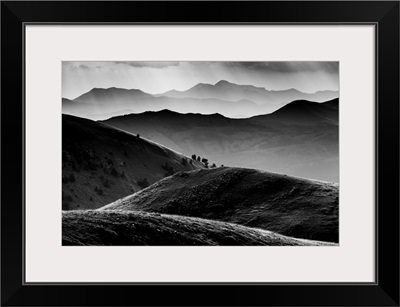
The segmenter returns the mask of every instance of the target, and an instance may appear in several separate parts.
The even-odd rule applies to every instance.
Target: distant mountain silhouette
[[[152,95],[146,93],[140,90],[136,89],[129,89],[117,88],[113,87],[108,89],[100,88],[94,88],[88,92],[74,99],[74,101],[79,102],[92,103],[97,104],[106,102],[111,103],[119,103],[119,101],[124,102],[122,101],[130,100],[148,98],[152,98]]]
[[[287,176],[251,169],[219,167],[217,168],[197,170],[186,172],[181,172],[159,181],[148,188],[103,207],[97,210],[115,210],[142,211],[196,217],[233,223],[267,230],[292,237],[333,242],[338,242],[339,238],[338,229],[338,185]]]
[[[71,100],[66,98],[62,98],[62,103],[65,104],[74,104],[75,102]]]
[[[117,95],[118,89],[113,89],[111,95],[106,89],[104,95],[104,91],[95,91],[95,94],[86,95],[76,98],[80,100],[72,100],[73,104],[68,101],[63,102],[63,113],[95,120],[102,120],[115,116],[127,114],[135,112],[138,113],[148,111],[159,111],[167,108],[173,110],[186,113],[196,109],[205,113],[213,113],[224,112],[232,116],[239,113],[244,110],[246,115],[250,115],[259,114],[260,109],[272,110],[270,106],[259,107],[253,102],[247,100],[243,100],[236,102],[226,101],[210,98],[211,99],[179,98],[172,98],[163,96],[159,97],[148,95],[143,95],[132,90],[129,91],[122,89],[122,95]]]
[[[100,123],[85,119],[66,115],[62,116],[62,161],[63,209],[89,209],[97,208],[144,188],[157,181],[178,171],[186,171],[204,167],[202,163],[194,160],[163,146],[147,140],[141,136],[134,135]]]
[[[287,124],[303,124],[313,125],[324,122],[338,125],[338,98],[322,103],[311,102],[306,100],[300,100],[294,101],[284,106],[271,114],[263,115],[252,117],[253,121],[255,119],[259,121],[276,121]]]
[[[65,112],[72,111],[77,108],[78,103],[66,98],[62,98],[62,106],[63,112]]]
[[[222,80],[213,85],[209,84],[200,83],[189,89],[185,91],[180,91],[172,90],[158,95],[160,96],[164,96],[176,98],[196,98],[200,99],[213,98],[229,101],[248,100],[258,103],[265,103],[265,101],[269,92],[265,88],[257,87],[250,85],[239,85]],[[275,100],[272,101],[272,103],[275,104]],[[273,97],[267,97],[271,99]]]
[[[126,114],[127,110],[137,113],[167,109],[182,113],[196,112],[205,114],[220,113],[227,117],[249,117],[261,114],[270,113],[287,103],[294,100],[305,99],[316,101],[325,101],[337,97],[338,93],[334,91],[324,91],[308,94],[292,89],[280,91],[269,91],[264,88],[247,85],[238,85],[223,80],[213,85],[200,83],[188,90],[180,92],[175,90],[156,95],[149,94],[137,89],[110,88],[106,89],[96,88],[72,100],[63,99],[63,113],[97,120],[110,118],[109,114],[118,115]],[[76,104],[70,104],[71,100]]]
[[[307,101],[295,101],[270,114],[244,119],[231,119],[218,114],[203,115],[190,113],[182,114],[166,110],[158,112],[147,112],[115,117],[105,121],[104,123],[132,133],[139,133],[147,138],[183,153],[188,156],[195,154],[207,158],[213,163],[234,166],[246,167],[278,172],[301,177],[329,181],[338,182],[339,178],[338,123],[338,98],[324,103],[318,103]]]
[[[307,99],[315,101],[325,101],[329,99],[336,98],[339,94],[335,91],[323,91],[312,94],[303,93],[295,89],[291,89],[278,91],[269,91],[262,87],[257,87],[250,85],[239,85],[222,80],[214,84],[208,84],[200,83],[185,91],[179,91],[173,90],[157,95],[178,98],[199,98],[197,99],[214,98],[229,101],[249,100],[259,104],[265,104],[267,103],[275,107],[278,107],[293,100],[300,99]]]

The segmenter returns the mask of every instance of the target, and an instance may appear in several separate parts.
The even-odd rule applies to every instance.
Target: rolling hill
[[[325,182],[314,181],[250,169],[220,167],[209,169],[201,169],[188,172],[180,172],[159,181],[145,189],[98,209],[100,211],[114,210],[143,211],[156,213],[195,217],[232,223],[250,227],[260,228],[292,237],[332,242],[338,242],[339,238],[338,227],[338,185]]]
[[[280,246],[284,245],[297,246],[312,246],[335,245],[330,243],[292,238],[276,234],[272,232],[259,229],[250,228],[234,224],[188,217],[140,212],[114,211],[94,211],[90,210],[84,211],[64,211],[62,218],[62,245],[116,245],[120,246],[133,245],[156,245],[160,246],[183,245],[220,245],[225,246],[252,245],[265,245]]]
[[[185,114],[178,113],[167,110],[113,117],[103,122],[111,126],[133,133],[139,133],[147,138],[180,152],[188,156],[195,154],[208,159],[218,165],[226,165],[260,169],[302,177],[335,182],[339,182],[339,159],[338,98],[323,103],[319,103],[303,100],[291,102],[273,113],[244,119],[234,119],[225,117],[219,114],[206,115],[189,113]]]
[[[202,163],[193,160],[177,152],[143,138],[94,121],[67,115],[62,115],[62,202],[64,210],[79,209],[94,209],[131,194],[150,185],[155,182],[178,171],[188,171],[204,167]]]

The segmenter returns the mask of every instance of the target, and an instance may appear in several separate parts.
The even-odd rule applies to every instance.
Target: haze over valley
[[[140,131],[143,136],[189,156],[196,154],[207,158],[218,165],[236,166],[260,169],[302,177],[329,181],[338,182],[338,98],[324,103],[318,103],[306,101],[294,101],[271,114],[244,119],[235,119],[227,118],[219,114],[208,115],[194,114],[182,114],[166,110],[158,112],[147,112],[115,117],[102,122],[114,127],[133,133]]]

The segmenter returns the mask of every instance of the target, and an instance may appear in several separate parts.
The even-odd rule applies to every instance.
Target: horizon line
[[[265,87],[261,87],[250,84],[240,84],[231,82],[227,80],[221,79],[214,84],[210,83],[203,83],[201,82],[197,83],[190,87],[185,90],[170,89],[170,90],[160,93],[152,93],[146,92],[138,88],[129,88],[117,87],[113,86],[106,88],[98,87],[94,87],[88,91],[82,93],[74,98],[68,98],[64,96],[61,97],[70,100],[74,100],[85,94],[89,93],[95,89],[100,89],[105,90],[114,89],[133,90],[137,90],[149,95],[154,96],[161,95],[167,93],[171,91],[184,92],[189,90],[201,84],[204,85],[209,85],[214,86],[224,81],[230,84],[240,86],[251,86],[255,88],[262,89],[263,89],[269,92],[276,92],[294,90],[304,94],[314,94],[318,92],[324,91],[328,91],[337,92],[340,90],[332,90],[328,89],[322,90],[318,90],[314,92],[305,92],[297,89],[293,87],[285,89],[278,90],[268,89]]]
[[[338,97],[336,98],[331,99],[321,102],[313,101],[302,99],[297,99],[289,102],[285,104],[279,108],[270,113],[264,113],[247,117],[229,117],[217,112],[215,113],[211,113],[207,114],[203,113],[198,113],[193,112],[183,113],[176,111],[171,110],[166,108],[161,110],[155,111],[150,110],[137,113],[133,112],[114,116],[112,116],[108,118],[100,120],[94,120],[92,121],[99,122],[106,121],[110,119],[133,115],[139,115],[147,113],[158,113],[167,111],[173,113],[181,115],[197,115],[208,116],[217,115],[227,119],[239,120],[243,120],[250,119],[256,117],[270,115],[278,111],[292,103],[296,102],[297,101],[306,101],[311,103],[322,104],[338,99],[340,98]],[[62,112],[63,115],[73,116],[90,120],[92,120],[92,119]]]

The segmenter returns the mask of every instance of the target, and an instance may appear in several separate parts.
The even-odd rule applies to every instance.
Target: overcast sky
[[[338,62],[128,62],[85,62],[62,62],[62,97],[73,99],[95,87],[100,88],[116,87],[130,89],[140,89],[146,93],[157,94],[174,89],[179,90],[186,90],[199,83],[209,83],[214,84],[222,79],[237,84],[250,84],[255,86],[264,87],[268,90],[280,90],[294,88],[307,93],[311,93],[321,90],[338,90],[339,83],[338,70]]]

